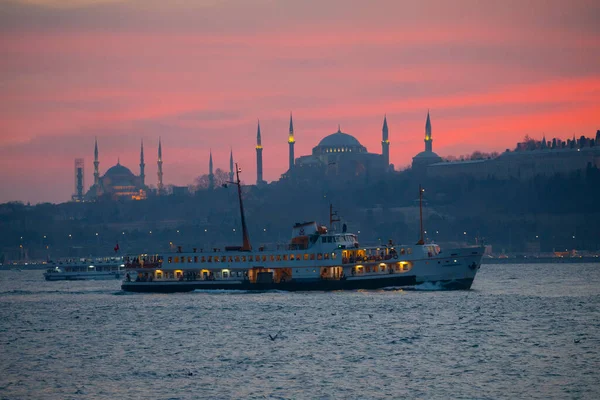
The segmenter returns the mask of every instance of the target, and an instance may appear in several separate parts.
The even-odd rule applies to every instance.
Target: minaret
[[[209,176],[208,174],[209,182],[209,189],[214,189],[214,178],[213,167],[212,150],[210,150],[209,163]]]
[[[384,160],[386,171],[389,167],[389,145],[388,128],[386,115],[384,115],[384,120],[382,130],[382,155]]]
[[[143,138],[141,141],[140,164],[140,175],[141,185],[144,186],[145,186],[145,170],[144,155],[143,142]]]
[[[425,151],[428,152],[432,152],[432,135],[431,137],[432,132],[430,119],[429,110],[428,111],[425,129]]]
[[[94,185],[98,185],[99,183],[99,169],[98,152],[97,137],[95,140],[94,160]]]
[[[163,174],[162,165],[163,163],[162,158],[162,154],[161,139],[159,136],[158,155],[158,162],[157,160],[158,170],[157,174],[158,176],[158,195],[162,194],[164,188],[163,185]]]
[[[260,122],[258,120],[257,137],[256,153],[257,157],[257,180],[256,184],[259,185],[263,183],[264,183],[263,178],[263,172],[262,153],[263,149],[261,143],[261,141]]]
[[[547,144],[546,139],[544,134],[542,140],[541,145],[541,149],[545,149],[547,148]]]
[[[295,142],[294,135],[294,130],[293,126],[292,113],[290,113],[289,135],[288,139],[289,147],[289,170],[293,169],[295,159],[294,156],[294,146]]]
[[[233,158],[232,149],[230,149],[230,164],[229,181],[232,182],[233,182],[234,176],[234,165]]]

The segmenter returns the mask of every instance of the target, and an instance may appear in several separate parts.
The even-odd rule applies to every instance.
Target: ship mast
[[[228,182],[237,185],[240,209],[242,227],[243,239],[243,245],[241,249],[243,251],[251,251],[252,249],[249,239],[249,237],[245,220],[244,210],[243,206],[241,188],[241,184],[239,176],[241,169],[239,168],[237,163],[235,163],[236,169],[236,182]]]
[[[425,190],[419,184],[419,201],[420,221],[420,238],[418,242],[417,241],[417,245],[422,245],[424,244],[423,225],[422,202],[422,194]]]
[[[332,203],[330,203],[330,225],[330,230],[333,231],[333,223],[336,222],[340,222],[340,220],[339,218],[335,218],[333,217],[337,217],[337,212],[334,212]]]

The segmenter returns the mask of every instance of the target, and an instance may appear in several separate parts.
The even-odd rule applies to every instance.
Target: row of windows
[[[351,241],[349,242],[353,242],[355,241],[353,236],[351,235],[343,235],[339,236],[322,236],[322,243],[346,242]]]
[[[168,263],[212,263],[227,262],[231,263],[236,262],[267,262],[303,260],[323,260],[336,259],[336,253],[305,253],[303,254],[281,254],[266,256],[268,255],[230,256],[182,256],[168,257]]]
[[[347,152],[351,152],[354,150],[351,148],[327,148],[326,147],[325,152],[328,153]],[[359,148],[354,151],[361,152],[363,151],[361,150],[363,149]]]

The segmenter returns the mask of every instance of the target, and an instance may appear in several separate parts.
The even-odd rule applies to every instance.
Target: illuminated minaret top
[[[229,181],[232,182],[233,182],[234,176],[234,165],[232,149],[230,149],[230,164]]]
[[[264,183],[263,178],[263,171],[262,154],[263,148],[261,142],[260,120],[259,122],[258,120],[257,137],[256,153],[257,157],[257,180],[256,184],[259,185],[263,183]]]
[[[209,189],[214,189],[214,178],[213,167],[212,150],[210,150],[209,161],[209,176],[208,174],[209,182]]]
[[[290,171],[293,168],[294,164],[294,145],[295,143],[294,132],[292,114],[291,112],[290,115],[289,134],[288,138],[289,148],[289,167]]]
[[[388,134],[389,135],[386,115],[384,115],[384,120],[382,130],[382,154],[384,161],[386,169],[389,167],[389,147],[390,143]]]
[[[144,157],[143,138],[141,141],[140,161],[140,178],[142,186],[145,186],[145,168]]]
[[[157,160],[158,170],[157,174],[158,176],[158,194],[162,193],[164,188],[163,183],[163,174],[162,165],[163,163],[162,158],[162,154],[161,139],[159,136],[158,155],[158,162]]]
[[[99,183],[99,165],[98,154],[98,150],[97,137],[95,140],[94,160],[94,185],[98,185]]]
[[[425,129],[425,151],[430,152],[432,152],[432,132],[429,110],[428,111]]]

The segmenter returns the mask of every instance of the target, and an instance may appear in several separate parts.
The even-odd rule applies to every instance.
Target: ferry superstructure
[[[442,251],[437,244],[425,244],[422,238],[416,245],[397,245],[390,241],[386,245],[361,247],[355,234],[344,232],[331,232],[325,227],[314,222],[298,223],[293,227],[291,240],[289,244],[271,249],[263,248],[252,250],[247,233],[243,209],[238,168],[237,181],[239,197],[244,245],[226,248],[186,252],[180,249],[175,253],[153,254],[143,254],[125,259],[127,274],[122,286],[122,290],[134,292],[184,292],[196,290],[281,290],[288,291],[377,289],[389,287],[408,287],[428,283],[436,284],[443,289],[469,289],[480,266],[484,250],[483,246]],[[330,223],[333,214],[330,208]]]

